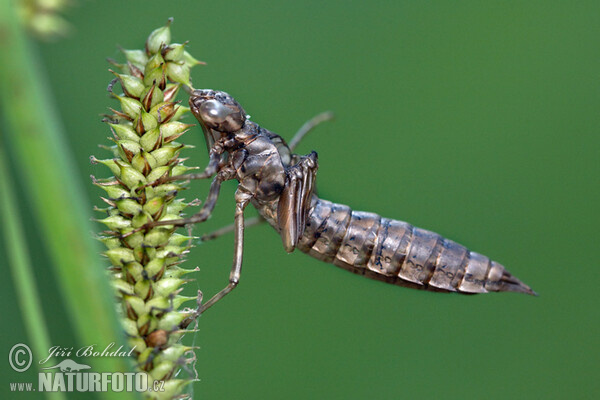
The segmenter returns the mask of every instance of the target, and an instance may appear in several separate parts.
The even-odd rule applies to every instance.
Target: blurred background
[[[40,67],[45,68],[82,186],[87,190],[90,213],[102,193],[89,180],[88,176],[109,177],[109,169],[88,163],[90,154],[103,158],[109,155],[97,145],[106,145],[110,133],[99,115],[117,104],[107,96],[106,87],[111,78],[105,58],[122,58],[116,47],[141,48],[148,33],[173,16],[173,42],[190,40],[189,52],[209,65],[193,69],[194,87],[226,90],[243,105],[254,121],[288,139],[307,120],[321,111],[334,110],[337,119],[321,126],[301,143],[299,153],[319,152],[318,192],[321,197],[433,230],[498,261],[540,294],[537,298],[512,293],[466,296],[415,291],[365,279],[297,252],[286,254],[276,233],[267,224],[248,229],[240,287],[199,319],[199,332],[184,339],[197,346],[199,382],[194,384],[195,399],[326,398],[330,399],[437,398],[529,399],[598,398],[600,391],[597,374],[600,353],[598,301],[598,250],[599,198],[600,54],[598,50],[600,3],[593,1],[461,2],[235,1],[81,1],[65,15],[74,30],[65,40],[37,45]],[[25,217],[36,275],[53,342],[70,347],[75,340],[33,216]],[[207,298],[226,285],[233,252],[233,235],[194,247],[186,265],[202,269],[186,287],[190,295],[201,289]],[[9,278],[3,281],[3,353],[26,336]],[[197,236],[233,222],[235,183],[225,184],[213,219],[193,229]],[[195,127],[182,138],[197,147],[187,152],[192,164],[205,166],[208,158],[200,129]],[[208,183],[194,182],[186,198],[204,197]],[[28,201],[23,194],[21,206],[26,215]]]

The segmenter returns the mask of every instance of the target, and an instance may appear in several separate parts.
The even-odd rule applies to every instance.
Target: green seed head
[[[111,70],[122,90],[122,94],[113,94],[120,105],[104,118],[109,127],[114,145],[107,148],[113,158],[101,159],[91,157],[92,163],[105,165],[113,176],[105,179],[93,179],[93,183],[107,192],[103,200],[108,207],[102,210],[106,215],[98,221],[108,229],[99,239],[108,247],[104,253],[111,265],[112,285],[120,305],[122,323],[130,346],[134,347],[135,365],[146,374],[149,380],[164,379],[166,391],[157,398],[170,398],[177,395],[192,379],[173,379],[181,367],[191,362],[184,356],[193,349],[179,343],[185,329],[197,315],[197,311],[188,309],[179,310],[183,304],[197,299],[179,294],[187,281],[183,276],[198,269],[188,270],[180,266],[191,245],[191,237],[175,233],[175,226],[165,225],[152,227],[149,223],[182,218],[184,210],[197,202],[188,203],[177,195],[185,187],[183,182],[166,180],[171,176],[180,175],[198,167],[184,165],[179,153],[188,146],[176,142],[192,125],[180,120],[188,113],[189,109],[178,104],[176,97],[181,86],[190,84],[189,69],[199,63],[185,51],[185,44],[171,44],[170,19],[166,25],[153,31],[146,41],[144,50],[122,50],[126,63],[112,62],[115,70]]]

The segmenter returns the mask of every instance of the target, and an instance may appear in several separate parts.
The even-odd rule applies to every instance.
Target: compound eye
[[[216,100],[206,100],[200,107],[200,112],[202,117],[205,121],[210,122],[217,124],[224,122],[229,115],[233,113],[233,111],[218,101]]]

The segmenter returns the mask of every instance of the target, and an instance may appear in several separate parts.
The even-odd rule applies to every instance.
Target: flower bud
[[[155,30],[151,33],[147,39],[146,44],[146,53],[149,55],[153,54],[158,53],[162,46],[170,44],[171,38],[170,25],[173,19],[169,19],[166,25]]]
[[[158,149],[151,152],[151,153],[156,159],[158,165],[165,165],[169,163],[173,158],[177,157],[178,153],[181,148],[181,146],[168,145],[164,145],[164,146]]]
[[[145,76],[149,75],[151,72],[157,68],[162,68],[165,63],[165,61],[161,55],[159,54],[154,54],[148,61],[145,66],[144,73]],[[145,80],[144,82],[147,86],[151,86],[152,82],[151,81],[148,85]]]
[[[142,106],[140,102],[134,99],[124,96],[114,96],[121,102],[121,107],[124,113],[129,117],[133,119],[137,117],[141,110]]]
[[[145,212],[142,212],[133,217],[132,222],[132,227],[135,228],[139,228],[143,226],[148,223],[152,222],[152,217]]]
[[[113,288],[117,290],[121,295],[125,294],[126,295],[132,295],[133,293],[133,286],[129,283],[121,279],[116,279],[111,282],[113,283],[112,284]]]
[[[108,70],[112,73],[118,78],[125,93],[128,97],[132,97],[139,98],[144,90],[145,87],[141,79],[130,75],[126,75],[117,73],[111,70]]]
[[[135,283],[134,288],[135,294],[140,297],[140,298],[145,300],[149,298],[152,294],[152,287],[149,280],[147,280],[143,279]]]
[[[175,82],[178,82],[190,86],[189,78],[190,80],[190,70],[188,65],[184,63],[174,62],[167,62],[166,69],[166,74],[169,79]]]
[[[178,234],[172,234],[168,244],[175,246],[180,246],[185,244],[191,240],[199,238],[194,236],[189,236]]]
[[[158,185],[153,189],[156,196],[166,196],[173,195],[182,188],[181,187],[181,186],[177,184],[173,183],[168,183],[166,184]]]
[[[176,397],[180,393],[184,391],[187,385],[191,384],[192,380],[180,379],[170,379],[164,382],[164,386],[162,387],[163,391],[161,395],[165,396],[162,398],[166,399]]]
[[[162,276],[164,269],[165,264],[165,260],[160,258],[154,258],[156,259],[151,260],[146,266],[145,270],[149,278],[151,279],[155,276],[160,274]],[[156,290],[156,283],[153,285],[155,290]],[[163,279],[162,279],[158,282],[162,282],[165,280]],[[156,293],[160,296],[162,295],[158,293]]]
[[[142,124],[144,128],[144,131],[149,131],[157,127],[158,126],[158,122],[156,117],[151,114],[144,111],[142,111],[141,114],[141,118]],[[159,92],[161,91],[157,89],[158,93]]]
[[[163,58],[167,61],[175,61],[177,62],[182,60],[184,55],[184,50],[186,43],[180,44],[174,43],[170,45],[163,48],[162,53]]]
[[[172,202],[168,205],[167,211],[169,214],[173,214],[177,215],[181,213],[187,207],[189,203],[187,203],[182,199],[177,199]]]
[[[135,215],[142,211],[142,206],[136,201],[132,199],[124,199],[116,201],[117,207],[122,213]]]
[[[136,282],[143,279],[144,275],[143,274],[144,268],[140,263],[136,262],[131,262],[124,265],[123,271],[126,277],[127,282],[135,283]],[[131,289],[133,295],[133,285]]]
[[[170,300],[164,297],[155,297],[146,302],[146,305],[150,310],[157,309],[156,311],[169,309],[170,305]]]
[[[94,164],[100,163],[106,166],[110,169],[112,173],[116,175],[119,173],[120,169],[119,165],[112,159],[100,160],[96,158],[92,155],[90,158],[91,163]]]
[[[153,216],[158,213],[159,213],[163,210],[164,206],[165,203],[164,198],[160,197],[157,196],[149,200],[144,204],[143,209],[148,213]]]
[[[142,232],[136,232],[126,237],[124,241],[127,245],[128,247],[133,248],[137,247],[142,245],[144,236]]]
[[[142,337],[148,335],[152,329],[151,328],[152,323],[151,318],[149,314],[145,314],[140,316],[136,322],[138,334],[142,336]]]
[[[155,84],[160,88],[165,88],[166,84],[165,68],[164,64],[157,67],[148,71],[145,75],[144,80],[144,84],[149,86]]]
[[[143,315],[147,313],[146,308],[145,302],[141,298],[134,295],[128,296],[130,295],[123,295],[123,302],[126,314],[127,314],[128,318],[137,321],[139,315]]]
[[[143,95],[142,100],[142,105],[145,110],[150,110],[157,104],[164,100],[164,93],[159,89],[155,83],[151,87],[147,88],[142,94]],[[156,115],[153,112],[152,115]]]
[[[114,215],[97,221],[102,223],[107,226],[111,230],[116,231],[127,228],[131,227],[131,222],[130,220],[119,215]]]
[[[187,124],[177,121],[172,121],[161,125],[161,129],[162,135],[165,141],[168,142],[175,140],[188,130],[191,127],[195,124]]]
[[[157,322],[155,318],[153,318],[148,314],[147,314],[142,317],[138,319],[137,323],[138,327],[138,331],[140,335],[144,336],[156,330]]]
[[[147,63],[148,59],[148,57],[144,51],[140,50],[131,50],[121,49],[121,50],[124,54],[127,60],[133,64],[138,67],[142,67]]]
[[[120,247],[120,241],[118,238],[114,237],[100,237],[99,240],[103,242],[105,246],[109,249],[112,249]]]
[[[140,140],[141,147],[147,152],[150,152],[158,148],[161,144],[161,133],[159,128],[154,128],[144,134]]]
[[[182,305],[187,302],[195,301],[196,303],[198,299],[196,296],[186,296],[176,295],[173,299],[173,307],[178,309]]]
[[[191,315],[191,313],[175,311],[173,311],[165,314],[160,321],[158,325],[158,329],[163,329],[167,331],[171,331],[177,329],[178,329],[180,323],[186,318]]]
[[[190,68],[195,66],[198,65],[204,65],[207,63],[198,60],[194,58],[191,54],[184,50],[183,59],[184,61]]]
[[[134,261],[133,253],[131,249],[119,248],[117,249],[111,249],[104,252],[104,253],[109,259],[114,266],[122,266],[126,263]]]
[[[157,167],[152,170],[148,175],[146,179],[147,179],[148,182],[153,182],[158,180],[163,177],[167,177],[171,168],[170,166],[163,166],[161,167]]]
[[[134,338],[129,338],[128,337],[127,342],[130,348],[135,349],[134,352],[135,355],[138,355],[143,352],[147,349],[147,346],[144,340],[138,336]]]
[[[131,162],[134,156],[140,152],[141,148],[139,144],[135,141],[127,140],[118,140],[117,143],[119,147],[119,154],[122,160],[125,161]]]
[[[168,348],[161,352],[161,354],[156,357],[158,363],[163,361],[167,361],[176,362],[180,357],[184,355],[184,353],[193,349],[193,347],[180,345],[175,345]]]
[[[176,257],[181,255],[185,252],[185,248],[184,248],[177,246],[173,246],[169,245],[157,251],[157,256],[160,257],[171,258]]]
[[[111,186],[97,185],[99,186],[106,191],[108,196],[112,199],[116,199],[128,196],[130,195],[129,191],[125,190],[121,185],[109,185]]]
[[[120,179],[127,187],[132,188],[136,188],[145,184],[146,182],[145,176],[132,167],[125,165],[121,167]]]
[[[147,175],[151,170],[152,166],[148,160],[148,156],[152,156],[148,153],[143,151],[133,157],[131,164],[133,167],[144,175]]]
[[[122,325],[126,334],[129,336],[135,336],[138,334],[137,325],[133,320],[126,318],[122,320]]]
[[[164,276],[167,277],[173,277],[177,278],[185,275],[191,273],[200,271],[199,270],[199,268],[191,269],[186,269],[178,267],[171,267],[165,272]]]
[[[150,371],[150,375],[156,380],[161,381],[165,380],[165,378],[171,375],[175,367],[175,363],[168,361],[163,361]]]
[[[183,279],[171,278],[164,278],[159,281],[154,283],[153,288],[157,295],[165,297],[168,297],[175,293],[183,283],[187,282]]]
[[[114,133],[119,139],[124,140],[139,141],[139,136],[134,129],[130,125],[122,124],[112,124],[108,123]]]
[[[144,350],[140,352],[139,356],[137,357],[137,361],[141,368],[147,369],[148,367],[152,365],[150,356],[152,356],[154,351],[154,348],[148,346],[144,339]],[[153,381],[151,377],[147,374],[149,385]]]

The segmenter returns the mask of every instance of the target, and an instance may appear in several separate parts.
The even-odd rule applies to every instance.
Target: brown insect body
[[[385,218],[370,212],[354,211],[348,206],[321,199],[313,194],[307,211],[306,224],[295,247],[313,257],[360,275],[405,287],[435,291],[467,293],[480,293],[510,291],[536,295],[533,290],[513,276],[500,264],[436,233],[413,226],[406,222]],[[298,162],[299,156],[292,152],[280,136],[254,124],[256,133],[268,140],[269,155],[276,149],[281,159],[281,163],[286,169]],[[252,203],[259,213],[279,232],[278,214],[280,197],[264,201],[253,199]]]
[[[293,149],[305,132],[300,131],[289,146],[281,137],[250,121],[239,103],[226,93],[212,90],[194,90],[190,98],[190,109],[202,126],[209,150],[210,162],[203,173],[171,177],[167,179],[205,179],[214,176],[209,194],[200,212],[187,219],[156,221],[148,226],[171,225],[183,225],[205,221],[211,214],[217,200],[221,183],[226,180],[234,179],[239,182],[236,193],[235,234],[235,253],[228,286],[204,304],[201,311],[205,310],[237,286],[241,272],[244,231],[245,227],[244,210],[251,202],[259,212],[279,233],[286,251],[291,252],[296,248],[316,258],[368,277],[402,286],[428,290],[464,293],[478,293],[510,291],[536,295],[533,290],[510,274],[502,265],[464,247],[433,232],[415,227],[405,222],[384,218],[374,213],[354,211],[347,206],[320,199],[313,193],[318,165],[316,152],[303,156],[292,153]]]
[[[306,229],[298,246],[300,250],[317,258],[362,275],[402,286],[439,291],[455,291],[465,293],[482,293],[498,291],[511,291],[534,294],[532,290],[508,273],[503,266],[478,253],[471,252],[466,248],[433,232],[415,227],[405,222],[384,218],[372,213],[355,211],[346,206],[315,198]]]
[[[513,276],[500,264],[479,253],[471,252],[467,248],[436,233],[413,226],[406,222],[389,219],[370,212],[354,211],[348,206],[321,199],[313,195],[306,227],[296,248],[313,257],[360,275],[401,286],[418,289],[465,293],[480,293],[510,291],[536,295],[534,291]],[[272,226],[277,227],[274,217],[277,206],[277,200],[270,204],[253,203],[259,212]]]

